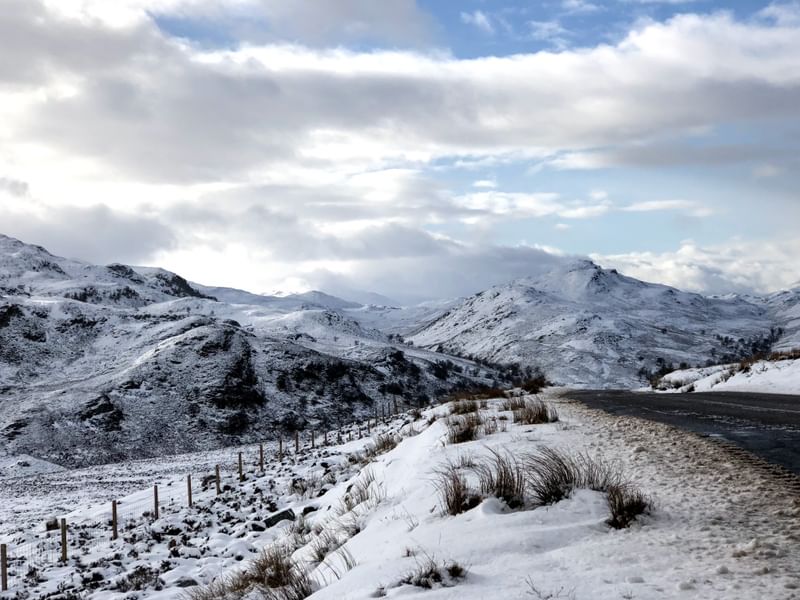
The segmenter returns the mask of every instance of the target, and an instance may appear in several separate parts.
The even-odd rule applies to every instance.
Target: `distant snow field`
[[[406,598],[548,598],[616,600],[622,598],[789,599],[800,593],[800,503],[790,477],[717,443],[658,424],[592,411],[550,392],[543,397],[560,414],[558,422],[534,425],[519,424],[499,400],[489,400],[479,414],[490,424],[474,442],[447,443],[448,404],[401,416],[372,428],[372,436],[275,460],[275,447],[269,446],[265,473],[256,470],[257,446],[245,447],[247,479],[240,483],[235,473],[236,449],[100,467],[89,470],[0,477],[0,541],[8,544],[13,561],[8,597],[39,598],[58,593],[60,598],[180,598],[250,567],[265,547],[290,547],[293,569],[308,575],[306,583],[313,599]],[[624,530],[607,525],[610,514],[605,493],[581,488],[557,503],[539,507],[528,498],[515,508],[489,493],[456,517],[445,514],[437,473],[449,465],[459,469],[468,485],[478,486],[469,465],[481,464],[493,451],[520,459],[544,446],[603,459],[653,499],[653,509]],[[18,550],[44,538],[43,519],[65,515],[70,523],[70,558],[65,566],[43,560],[33,571]],[[118,541],[109,541],[109,500],[118,498],[123,528]],[[277,592],[240,589],[228,598],[302,598]],[[160,519],[140,516],[151,505],[153,484],[158,482],[162,497]],[[217,497],[212,480],[200,482],[222,462],[225,491]],[[186,507],[185,474],[195,475],[194,508]],[[272,524],[284,509],[291,509],[297,518]],[[426,573],[432,565],[440,569],[440,577]],[[365,450],[374,458],[366,465]]]

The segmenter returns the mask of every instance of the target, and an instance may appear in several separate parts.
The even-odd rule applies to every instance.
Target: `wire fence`
[[[265,463],[272,459],[297,458],[316,448],[339,444],[369,435],[380,419],[397,415],[397,403],[376,411],[374,419],[346,424],[335,430],[322,432],[296,432],[294,437],[277,440],[277,452],[272,456],[266,455],[264,444],[259,444],[255,462],[253,456],[238,452],[229,463],[220,461],[213,473],[193,477],[189,475],[184,486],[173,480],[162,486],[154,485],[151,494],[140,492],[135,500],[113,500],[109,502],[109,510],[79,520],[55,519],[46,523],[44,531],[36,532],[9,544],[0,544],[0,593],[39,582],[41,570],[92,552],[121,540],[121,544],[132,543],[160,517],[192,507],[194,496],[224,497],[224,491],[264,470]],[[104,536],[98,536],[98,530],[109,532]]]

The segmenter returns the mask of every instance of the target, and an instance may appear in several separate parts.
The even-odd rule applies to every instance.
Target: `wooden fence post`
[[[240,482],[244,481],[243,464],[243,459],[242,452],[238,452],[238,466],[239,480]]]
[[[68,558],[67,553],[67,526],[66,519],[62,517],[61,522],[61,558],[62,562],[66,563]]]
[[[393,400],[393,404],[394,412],[395,416],[398,412],[397,400],[396,397]]]
[[[215,471],[216,495],[221,495],[220,469],[218,464],[217,466],[216,464]]]
[[[259,446],[259,468],[260,472],[264,472],[264,447],[262,442]]]
[[[112,500],[112,540],[118,539],[118,521],[117,502],[116,500]]]
[[[370,419],[368,418],[367,417],[366,422],[367,435],[369,435],[371,434],[370,425]]]
[[[0,591],[4,592],[8,590],[7,562],[7,544],[0,544]]]
[[[297,454],[299,451],[300,446],[299,437],[299,431],[295,431],[295,453]]]
[[[324,432],[324,445],[327,446],[328,444],[328,433],[326,429]]]
[[[191,474],[187,474],[187,488],[188,506],[190,509],[193,505],[192,488],[192,485]]]
[[[160,515],[159,510],[158,487],[157,485],[154,485],[153,494],[154,492],[154,519],[158,519]]]
[[[282,437],[283,436],[279,437],[279,445],[278,456],[279,460],[283,460],[283,444]]]
[[[315,447],[315,432],[313,429],[311,432],[311,448],[314,449]]]

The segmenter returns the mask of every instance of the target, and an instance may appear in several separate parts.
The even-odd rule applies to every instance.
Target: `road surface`
[[[771,394],[722,392],[675,394],[670,393],[634,392],[623,390],[576,390],[567,392],[564,396],[580,401],[590,407],[602,409],[608,413],[640,417],[669,424],[690,431],[725,439],[769,461],[780,465],[800,476],[800,396]]]

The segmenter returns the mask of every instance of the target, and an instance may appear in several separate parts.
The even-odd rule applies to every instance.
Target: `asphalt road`
[[[580,401],[590,407],[601,409],[609,413],[634,416],[665,423],[694,432],[725,439],[769,461],[780,465],[800,476],[800,396],[771,394],[722,392],[706,393],[666,394],[620,390],[577,390],[566,393],[567,397]]]

